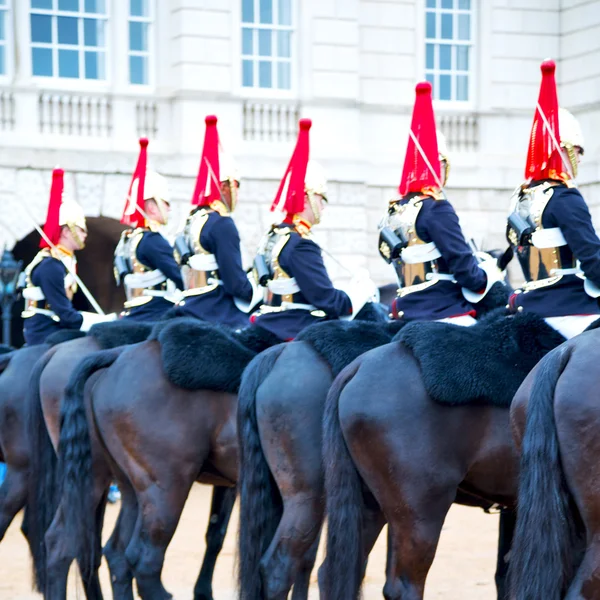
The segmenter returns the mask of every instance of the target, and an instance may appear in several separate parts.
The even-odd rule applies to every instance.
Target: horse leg
[[[166,551],[174,533],[193,482],[193,478],[186,482],[181,478],[161,481],[161,487],[154,483],[137,493],[139,507],[138,514],[138,522],[131,540],[126,550],[126,555],[136,579],[139,594],[143,600],[169,600],[173,597],[166,591],[160,579]]]
[[[587,547],[581,563],[565,597],[565,600],[596,600],[600,598],[600,536],[598,532],[594,532],[594,535]]]
[[[121,477],[117,477],[119,486],[122,496],[121,507],[115,529],[104,548],[103,553],[107,561],[111,577],[112,596],[121,600],[133,600],[133,574],[125,553],[132,536],[137,519],[138,511],[137,500],[134,491],[129,482]]]
[[[510,553],[513,536],[516,523],[516,511],[508,509],[502,509],[500,513],[499,531],[497,564],[496,568],[495,579],[498,600],[509,600],[508,570],[509,570]]]
[[[15,516],[26,505],[27,491],[27,476],[26,472],[17,470],[8,465],[5,478],[0,488],[0,541],[2,540],[7,530]]]
[[[320,540],[320,531],[311,547],[306,552],[301,562],[298,572],[294,581],[292,593],[292,600],[307,600],[308,596],[310,582],[310,578],[315,562]]]
[[[236,496],[236,488],[214,487],[212,497],[209,522],[206,534],[206,550],[199,576],[194,589],[194,600],[213,600],[212,587],[212,581],[217,558],[222,548]]]

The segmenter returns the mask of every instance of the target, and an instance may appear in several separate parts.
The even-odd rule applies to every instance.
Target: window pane
[[[58,76],[65,78],[79,78],[79,52],[72,50],[58,50]]]
[[[453,0],[442,0],[441,3],[441,7],[444,8],[449,8],[449,9],[453,8]]]
[[[86,13],[106,14],[106,9],[105,0],[84,0],[84,9]]]
[[[458,75],[457,78],[457,101],[468,101],[468,76],[464,75]]]
[[[458,39],[463,40],[470,40],[470,15],[466,14],[458,14]]]
[[[426,44],[426,68],[428,69],[432,69],[435,67],[434,62],[434,55],[435,45],[433,44]]]
[[[436,0],[427,0],[426,5],[427,8],[435,8],[436,6]]]
[[[253,55],[253,30],[249,28],[242,28],[242,53],[245,55]]]
[[[272,63],[269,61],[259,61],[259,88],[272,88]]]
[[[137,51],[148,51],[148,24],[140,22],[130,22],[129,24],[130,46],[129,44],[130,50]]]
[[[242,0],[242,21],[248,23],[254,23],[254,0]]]
[[[260,23],[269,24],[273,23],[272,6],[272,0],[260,0]]]
[[[79,11],[79,0],[58,0],[58,9],[66,11],[75,11],[75,12]]]
[[[148,0],[130,0],[130,15],[140,17],[149,17],[149,4]]]
[[[291,64],[288,62],[279,62],[277,66],[278,86],[279,89],[290,90],[291,88]]]
[[[432,39],[436,38],[436,13],[430,12],[426,12],[426,37]]]
[[[453,39],[453,14],[441,14],[441,39]]]
[[[451,56],[452,52],[452,46],[447,44],[439,44],[439,70],[451,70],[452,66]]]
[[[458,0],[458,8],[461,9],[465,9],[469,10],[470,8],[470,0]]]
[[[52,43],[52,26],[51,17],[47,15],[43,15],[31,14],[31,41],[33,42]]]
[[[48,48],[32,48],[32,71],[34,76],[52,76],[53,72],[52,65],[52,50]]]
[[[465,71],[469,70],[469,46],[457,46],[457,70]]]
[[[105,43],[104,36],[104,21],[97,19],[84,19],[84,42],[85,46],[89,46],[104,47]]]
[[[292,25],[291,4],[291,0],[279,0],[278,9],[278,16],[279,24],[284,25]]]
[[[258,30],[258,36],[259,56],[272,56],[272,30],[268,29],[269,30]]]
[[[242,63],[242,85],[245,87],[253,87],[253,62],[249,60],[243,60]]]
[[[39,9],[51,9],[52,7],[52,0],[31,0],[31,8],[34,9],[38,8]]]
[[[432,85],[433,97],[437,99],[436,91],[436,87],[434,83],[435,79],[434,74],[432,73],[427,73],[426,76],[426,80]]]
[[[2,11],[0,11],[0,41],[4,41],[6,39],[5,36],[5,22],[4,24],[5,18],[5,13]]]
[[[78,19],[74,17],[57,17],[58,35],[58,43],[63,44],[67,44],[78,45]]]
[[[148,62],[146,57],[138,56],[130,56],[130,83],[138,85],[144,85],[148,83],[147,63]]]
[[[104,63],[104,52],[87,51],[84,53],[85,69],[85,79],[105,80]]]
[[[6,73],[5,62],[5,53],[4,46],[0,46],[0,75],[4,75]]]
[[[451,100],[451,75],[440,75],[439,80],[440,85],[439,92],[439,100]]]
[[[287,31],[279,31],[277,35],[278,35],[278,56],[280,57],[291,58],[291,32]]]

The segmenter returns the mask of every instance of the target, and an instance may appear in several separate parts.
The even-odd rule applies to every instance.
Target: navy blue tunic
[[[591,282],[600,288],[600,240],[596,234],[588,208],[579,190],[562,186],[557,186],[542,215],[542,227],[547,228],[560,227],[567,244],[560,248],[561,261],[563,265],[571,266],[573,257],[579,260],[585,275]],[[511,298],[511,305],[544,317],[575,315],[600,314],[599,302],[585,293],[583,279],[575,275],[564,275],[560,281],[553,285],[521,293],[514,294]]]
[[[337,318],[352,314],[352,307],[350,299],[346,293],[334,287],[324,265],[320,248],[313,240],[301,237],[297,232],[292,231],[290,238],[279,255],[279,264],[286,273],[295,279],[301,291],[293,295],[293,302],[313,305],[326,314],[326,318]],[[302,330],[310,325],[323,320],[323,317],[313,316],[309,310],[299,309],[292,309],[284,311],[253,315],[252,322],[277,336],[282,342],[294,339]],[[281,296],[275,296],[278,300],[277,304],[280,304]],[[285,223],[279,227],[286,227]]]
[[[442,256],[437,260],[440,273],[452,274],[456,282],[441,280],[426,289],[408,294],[401,298],[396,298],[392,304],[392,313],[408,320],[433,320],[474,313],[475,309],[463,296],[461,287],[477,292],[483,292],[487,283],[487,275],[479,267],[471,249],[464,238],[457,214],[451,204],[446,200],[436,200],[432,198],[425,198],[416,221],[417,234],[425,243],[434,242]],[[409,202],[408,198],[400,201],[401,205]]]
[[[137,259],[152,270],[158,269],[169,279],[175,283],[177,289],[184,290],[180,269],[174,257],[172,248],[168,242],[160,233],[147,231],[143,235],[137,247],[136,252]],[[173,303],[159,297],[153,297],[150,301],[145,304],[129,309],[123,319],[139,321],[155,321],[161,318],[164,313],[174,307]]]
[[[219,277],[223,283],[213,290],[204,294],[186,297],[178,306],[178,313],[184,316],[190,316],[207,321],[220,323],[233,327],[245,327],[248,323],[248,314],[238,309],[234,302],[234,297],[246,302],[251,301],[253,289],[242,266],[239,232],[232,218],[226,216],[222,216],[217,212],[212,212],[203,226],[200,237],[200,245],[210,253],[214,254],[218,265]]]
[[[24,338],[27,345],[42,344],[47,336],[61,329],[79,330],[83,321],[82,315],[74,309],[65,291],[65,278],[67,270],[64,264],[58,259],[51,257],[46,257],[33,270],[31,274],[32,284],[41,288],[46,300],[38,302],[38,308],[50,309],[60,318],[58,322],[47,316],[38,314],[24,319]]]

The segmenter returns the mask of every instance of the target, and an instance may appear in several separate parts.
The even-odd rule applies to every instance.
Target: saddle
[[[175,385],[187,390],[208,390],[237,393],[243,372],[248,363],[260,352],[281,342],[276,336],[258,327],[252,327],[239,331],[235,331],[224,326],[201,321],[187,316],[164,322],[157,323],[148,339],[155,340],[160,344],[163,368],[168,380]]]
[[[154,323],[149,323],[123,320],[94,324],[90,329],[88,333],[98,344],[102,350],[114,348],[125,345],[135,344],[145,341],[150,335],[153,329]]]
[[[458,405],[477,404],[509,407],[513,397],[521,383],[540,359],[566,339],[547,324],[544,319],[534,314],[520,313],[508,316],[493,313],[469,328],[440,322],[413,322],[406,325],[394,338],[410,350],[419,364],[427,394],[436,402],[446,405]]]
[[[391,342],[393,337],[405,324],[400,321],[374,322],[367,321],[334,321],[326,321],[309,326],[296,337],[295,341],[306,341],[330,367],[334,377],[338,375],[344,368],[359,356],[367,351]]]

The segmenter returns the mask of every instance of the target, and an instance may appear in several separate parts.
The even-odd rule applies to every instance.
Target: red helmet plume
[[[62,202],[62,198],[64,186],[64,171],[59,168],[53,170],[51,188],[47,215],[43,230],[50,241],[55,245],[59,244],[61,228],[59,223],[60,217],[60,209]],[[42,238],[40,241],[40,248],[44,248],[49,247],[48,243]]]
[[[192,205],[209,205],[215,200],[221,199],[220,180],[219,147],[219,137],[217,127],[217,117],[213,115],[209,115],[205,119],[206,128],[205,132],[204,143],[197,177],[192,199]]]
[[[139,142],[140,148],[138,159],[129,188],[121,221],[121,223],[134,228],[145,226],[144,207],[144,192],[147,164],[147,149],[149,142],[147,138],[140,138]],[[137,187],[134,199],[131,196],[137,180]]]

